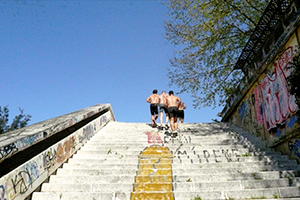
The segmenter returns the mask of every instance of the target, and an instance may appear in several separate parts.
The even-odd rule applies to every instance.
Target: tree
[[[179,50],[174,52],[174,57],[170,59],[171,67],[168,68],[168,74],[170,81],[170,85],[176,84],[180,89],[179,93],[185,92],[190,93],[193,99],[193,107],[198,108],[209,106],[223,106],[228,97],[234,93],[234,89],[243,76],[241,71],[233,69],[240,54],[264,10],[268,4],[268,0],[170,0],[165,4],[169,10],[168,14],[169,19],[165,21],[166,39],[176,46]]]
[[[27,126],[28,122],[29,122],[31,117],[30,115],[26,115],[24,114],[22,109],[19,108],[20,112],[20,114],[16,116],[15,117],[10,125],[8,124],[9,122],[9,111],[8,106],[4,106],[2,109],[0,105],[0,134],[4,133],[17,129]]]

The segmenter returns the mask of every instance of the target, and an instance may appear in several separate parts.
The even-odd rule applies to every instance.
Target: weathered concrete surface
[[[23,200],[33,192],[37,188],[54,172],[79,149],[97,132],[110,121],[114,121],[114,116],[109,105],[99,105],[78,111],[65,116],[46,121],[37,125],[33,125],[24,132],[21,131],[19,136],[22,138],[23,134],[28,133],[30,136],[30,130],[33,134],[37,133],[34,127],[37,127],[37,131],[51,131],[52,136],[42,140],[44,141],[34,141],[38,143],[28,147],[27,149],[20,151],[12,156],[11,156],[0,163],[0,172],[2,176],[0,178],[0,199],[13,200]],[[15,166],[13,162],[19,162],[20,160],[24,161]],[[7,168],[13,166],[12,170],[6,172]],[[45,124],[44,129],[40,128],[41,124]],[[8,148],[3,149],[7,152]],[[17,143],[13,143],[16,147]],[[26,156],[26,160],[22,158]],[[47,144],[49,140],[51,143]]]
[[[185,200],[198,198],[205,199],[287,199],[300,199],[297,175],[299,168],[296,162],[268,148],[266,143],[250,135],[235,127],[225,123],[199,124],[180,124],[180,135],[176,138],[172,138],[168,131],[155,129],[144,123],[132,123],[110,122],[93,137],[66,163],[58,170],[56,175],[52,175],[49,182],[42,185],[41,192],[33,193],[33,200],[65,200],[84,199],[89,200],[112,199],[126,200],[151,199],[168,199]]]
[[[101,112],[105,110],[110,110],[114,119],[114,116],[110,104],[99,104],[64,115],[51,119],[46,120],[23,128],[0,135],[0,164],[4,160],[21,151],[41,141],[46,139],[54,134],[70,127]]]

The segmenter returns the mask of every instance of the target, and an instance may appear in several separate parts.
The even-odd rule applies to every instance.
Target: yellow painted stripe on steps
[[[146,148],[139,156],[139,165],[137,175],[135,178],[135,182],[133,187],[133,191],[131,194],[131,200],[154,200],[152,199],[161,200],[174,200],[173,190],[172,185],[172,162],[173,156],[171,152],[167,147],[163,147],[158,145],[154,145]]]

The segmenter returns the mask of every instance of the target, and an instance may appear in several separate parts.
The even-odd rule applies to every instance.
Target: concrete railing
[[[101,104],[90,107],[65,115],[38,123],[6,134],[0,135],[0,172],[1,176],[0,181],[0,199],[15,200],[23,200],[39,187],[42,183],[78,150],[89,139],[106,124],[111,120],[115,120],[113,112],[110,104]]]

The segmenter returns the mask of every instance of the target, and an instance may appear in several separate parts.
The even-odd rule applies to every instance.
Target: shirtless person
[[[160,114],[160,118],[161,130],[163,127],[163,112],[165,112],[166,118],[166,123],[165,125],[167,129],[168,127],[169,116],[167,107],[165,107],[166,101],[166,99],[168,96],[165,91],[162,91],[161,95],[159,95],[159,106]]]
[[[159,94],[158,96],[157,91],[155,88],[153,91],[153,94],[148,97],[146,101],[149,103],[150,103],[150,111],[151,115],[152,127],[156,127],[157,126],[156,121],[156,120],[158,117],[158,110],[159,98]]]
[[[177,121],[178,108],[181,102],[181,99],[179,97],[175,96],[173,91],[169,91],[169,96],[166,101],[166,105],[168,108],[170,120],[170,124],[173,135],[174,136],[176,137],[177,135],[178,124]]]

